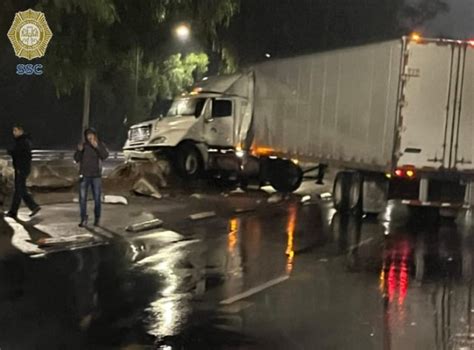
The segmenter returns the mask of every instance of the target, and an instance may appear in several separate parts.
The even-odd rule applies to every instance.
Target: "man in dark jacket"
[[[13,218],[17,218],[18,211],[22,200],[24,201],[27,206],[31,211],[30,216],[33,216],[39,212],[41,208],[34,200],[32,196],[28,192],[26,184],[27,179],[31,171],[32,149],[32,145],[30,137],[26,134],[21,126],[15,126],[13,129],[14,142],[13,146],[7,151],[12,158],[15,175],[15,187],[12,204],[10,209],[6,215]]]
[[[94,226],[98,226],[100,223],[101,211],[101,191],[102,163],[108,156],[108,151],[104,144],[98,139],[97,133],[94,129],[90,128],[84,132],[85,141],[79,144],[76,152],[74,156],[75,161],[80,164],[80,188],[79,192],[80,212],[80,216],[81,220],[79,226],[83,227],[87,225],[88,218],[87,211],[87,200],[89,187],[91,187],[95,204],[95,217]]]

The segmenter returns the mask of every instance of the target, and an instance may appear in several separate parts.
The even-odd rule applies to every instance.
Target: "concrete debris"
[[[12,167],[10,167],[8,161],[1,159],[0,160],[0,204],[3,204],[8,194],[11,190],[13,188],[14,176],[14,172]]]
[[[272,204],[281,202],[283,199],[282,195],[278,193],[271,195],[267,200],[268,203]]]
[[[126,228],[126,231],[131,232],[138,232],[159,228],[163,225],[163,221],[159,219],[154,219],[152,220],[151,220],[131,225]]]
[[[200,220],[216,216],[216,214],[214,211],[210,211],[208,212],[203,212],[190,215],[189,218],[192,220]]]
[[[159,199],[163,198],[156,183],[154,176],[150,174],[147,175],[142,177],[134,183],[133,188],[133,190],[136,194],[148,196],[158,199]]]
[[[122,196],[112,195],[105,195],[103,199],[103,203],[108,204],[113,204],[128,205],[128,199]]]
[[[121,164],[114,169],[107,177],[105,181],[108,189],[111,190],[119,188],[121,189],[128,188],[138,195],[144,195],[159,199],[163,198],[160,192],[160,188],[165,188],[169,186],[169,180],[172,178],[171,173],[171,167],[168,161],[162,160],[158,160],[154,161],[148,161],[132,162]]]
[[[306,195],[302,197],[300,202],[303,203],[305,203],[311,201],[311,197],[310,195]]]
[[[170,174],[171,170],[169,162],[163,161],[145,161],[143,162],[133,162],[121,164],[112,171],[106,179],[110,181],[130,181],[135,183],[144,177],[148,177],[153,176],[156,183],[155,185],[161,188],[167,187],[168,183],[166,179]]]
[[[76,180],[74,177],[67,177],[60,173],[55,169],[53,169],[51,165],[46,163],[47,164],[33,165],[32,170],[27,182],[27,186],[35,188],[55,190],[56,189],[62,189],[71,188],[75,184]]]
[[[330,200],[332,198],[332,194],[328,192],[324,192],[326,193],[321,193],[320,196],[321,199],[326,200]]]
[[[204,195],[203,194],[195,193],[191,195],[190,198],[201,199],[205,198],[204,197]]]

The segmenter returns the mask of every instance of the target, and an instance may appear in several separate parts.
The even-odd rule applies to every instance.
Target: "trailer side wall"
[[[383,43],[298,57],[265,62],[254,67],[255,76],[254,143],[256,147],[271,149],[280,154],[357,168],[384,171],[390,169],[393,157],[395,124],[402,52],[402,41],[398,40]]]

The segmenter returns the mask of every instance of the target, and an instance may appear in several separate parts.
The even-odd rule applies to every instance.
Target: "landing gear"
[[[320,185],[324,184],[324,178],[327,166],[328,165],[323,164],[319,164],[318,169],[318,173],[316,177],[316,184]]]

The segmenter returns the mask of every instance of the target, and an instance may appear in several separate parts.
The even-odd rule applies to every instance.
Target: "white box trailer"
[[[380,212],[388,198],[400,198],[411,204],[446,208],[472,204],[474,144],[472,136],[474,129],[474,48],[472,42],[404,37],[403,39],[277,60],[269,60],[251,67],[242,74],[209,78],[199,83],[193,92],[177,98],[169,116],[133,126],[125,148],[127,155],[166,149],[175,151],[178,166],[188,175],[200,166],[205,169],[225,168],[232,162],[231,169],[243,176],[256,174],[260,181],[269,181],[277,189],[290,191],[300,186],[302,174],[295,160],[318,163],[322,171],[328,166],[342,168],[335,181],[334,196],[336,207],[341,210],[363,208],[368,212]],[[178,112],[181,107],[187,114]]]
[[[254,67],[255,77],[255,105],[254,114],[255,142],[256,147],[268,148],[291,157],[329,163],[333,165],[348,166],[365,170],[390,171],[393,157],[393,148],[402,44],[399,40],[390,42],[266,62]]]

